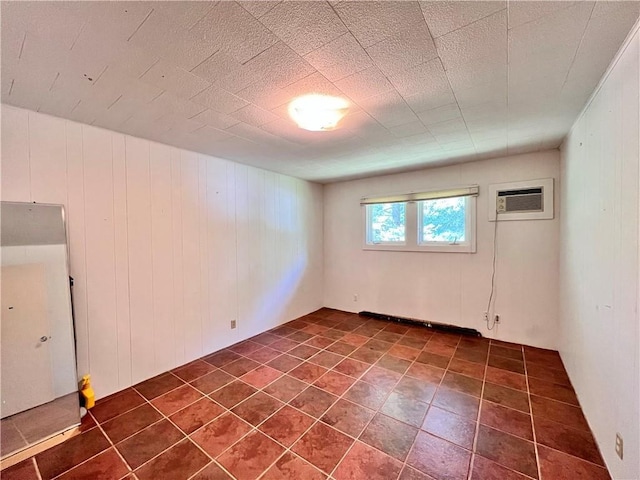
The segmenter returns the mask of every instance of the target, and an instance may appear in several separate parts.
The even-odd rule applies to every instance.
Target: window
[[[445,191],[427,192],[361,199],[365,209],[365,235],[364,248],[371,250],[387,250],[464,252],[471,253],[475,252],[475,207],[478,187],[465,187]]]

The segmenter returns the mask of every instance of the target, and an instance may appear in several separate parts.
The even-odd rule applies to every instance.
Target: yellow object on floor
[[[85,375],[82,379],[81,394],[84,401],[84,406],[87,410],[92,408],[95,404],[95,394],[93,389],[90,383],[90,375]]]

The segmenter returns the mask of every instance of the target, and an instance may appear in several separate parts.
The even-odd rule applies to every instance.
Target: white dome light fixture
[[[339,121],[346,115],[349,105],[345,99],[326,95],[316,94],[309,94],[297,98],[292,101],[289,106],[289,114],[299,127],[311,131],[329,131],[335,129]]]

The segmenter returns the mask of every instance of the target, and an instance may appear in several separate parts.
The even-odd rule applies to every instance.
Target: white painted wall
[[[574,125],[562,148],[561,297],[560,307],[562,331],[560,352],[580,401],[613,478],[633,480],[640,478],[640,405],[639,370],[640,321],[638,314],[639,261],[638,246],[640,125],[639,74],[640,41],[637,25],[635,30],[587,107]],[[616,456],[614,448],[616,431],[622,433],[625,445],[624,462]]]
[[[365,310],[475,328],[488,337],[554,349],[558,332],[558,238],[559,226],[557,201],[555,207],[556,217],[552,220],[498,222],[498,242],[495,311],[503,321],[492,331],[487,331],[483,316],[487,304],[490,288],[494,223],[488,221],[488,184],[553,177],[559,179],[559,151],[553,150],[537,153],[333,184],[325,185],[325,263],[324,306],[353,311]],[[477,203],[477,254],[458,253],[366,251],[361,248],[364,226],[360,199],[365,196],[441,188],[476,183],[481,187]],[[353,294],[358,294],[358,302],[353,301]]]
[[[306,313],[322,307],[322,186],[312,183],[86,125],[2,105],[1,199],[5,200],[65,204],[68,224],[71,272],[76,281],[74,290],[79,374],[90,372],[99,398]],[[238,328],[230,331],[230,319],[238,319]]]

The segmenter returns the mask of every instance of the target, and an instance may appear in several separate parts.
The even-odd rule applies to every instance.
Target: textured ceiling
[[[154,2],[2,2],[2,102],[301,177],[322,182],[539,150],[558,146],[637,18],[640,2],[469,1],[297,2],[288,1]],[[297,96],[313,92],[348,97],[352,108],[337,131],[311,132],[299,129],[287,116],[287,103]]]

